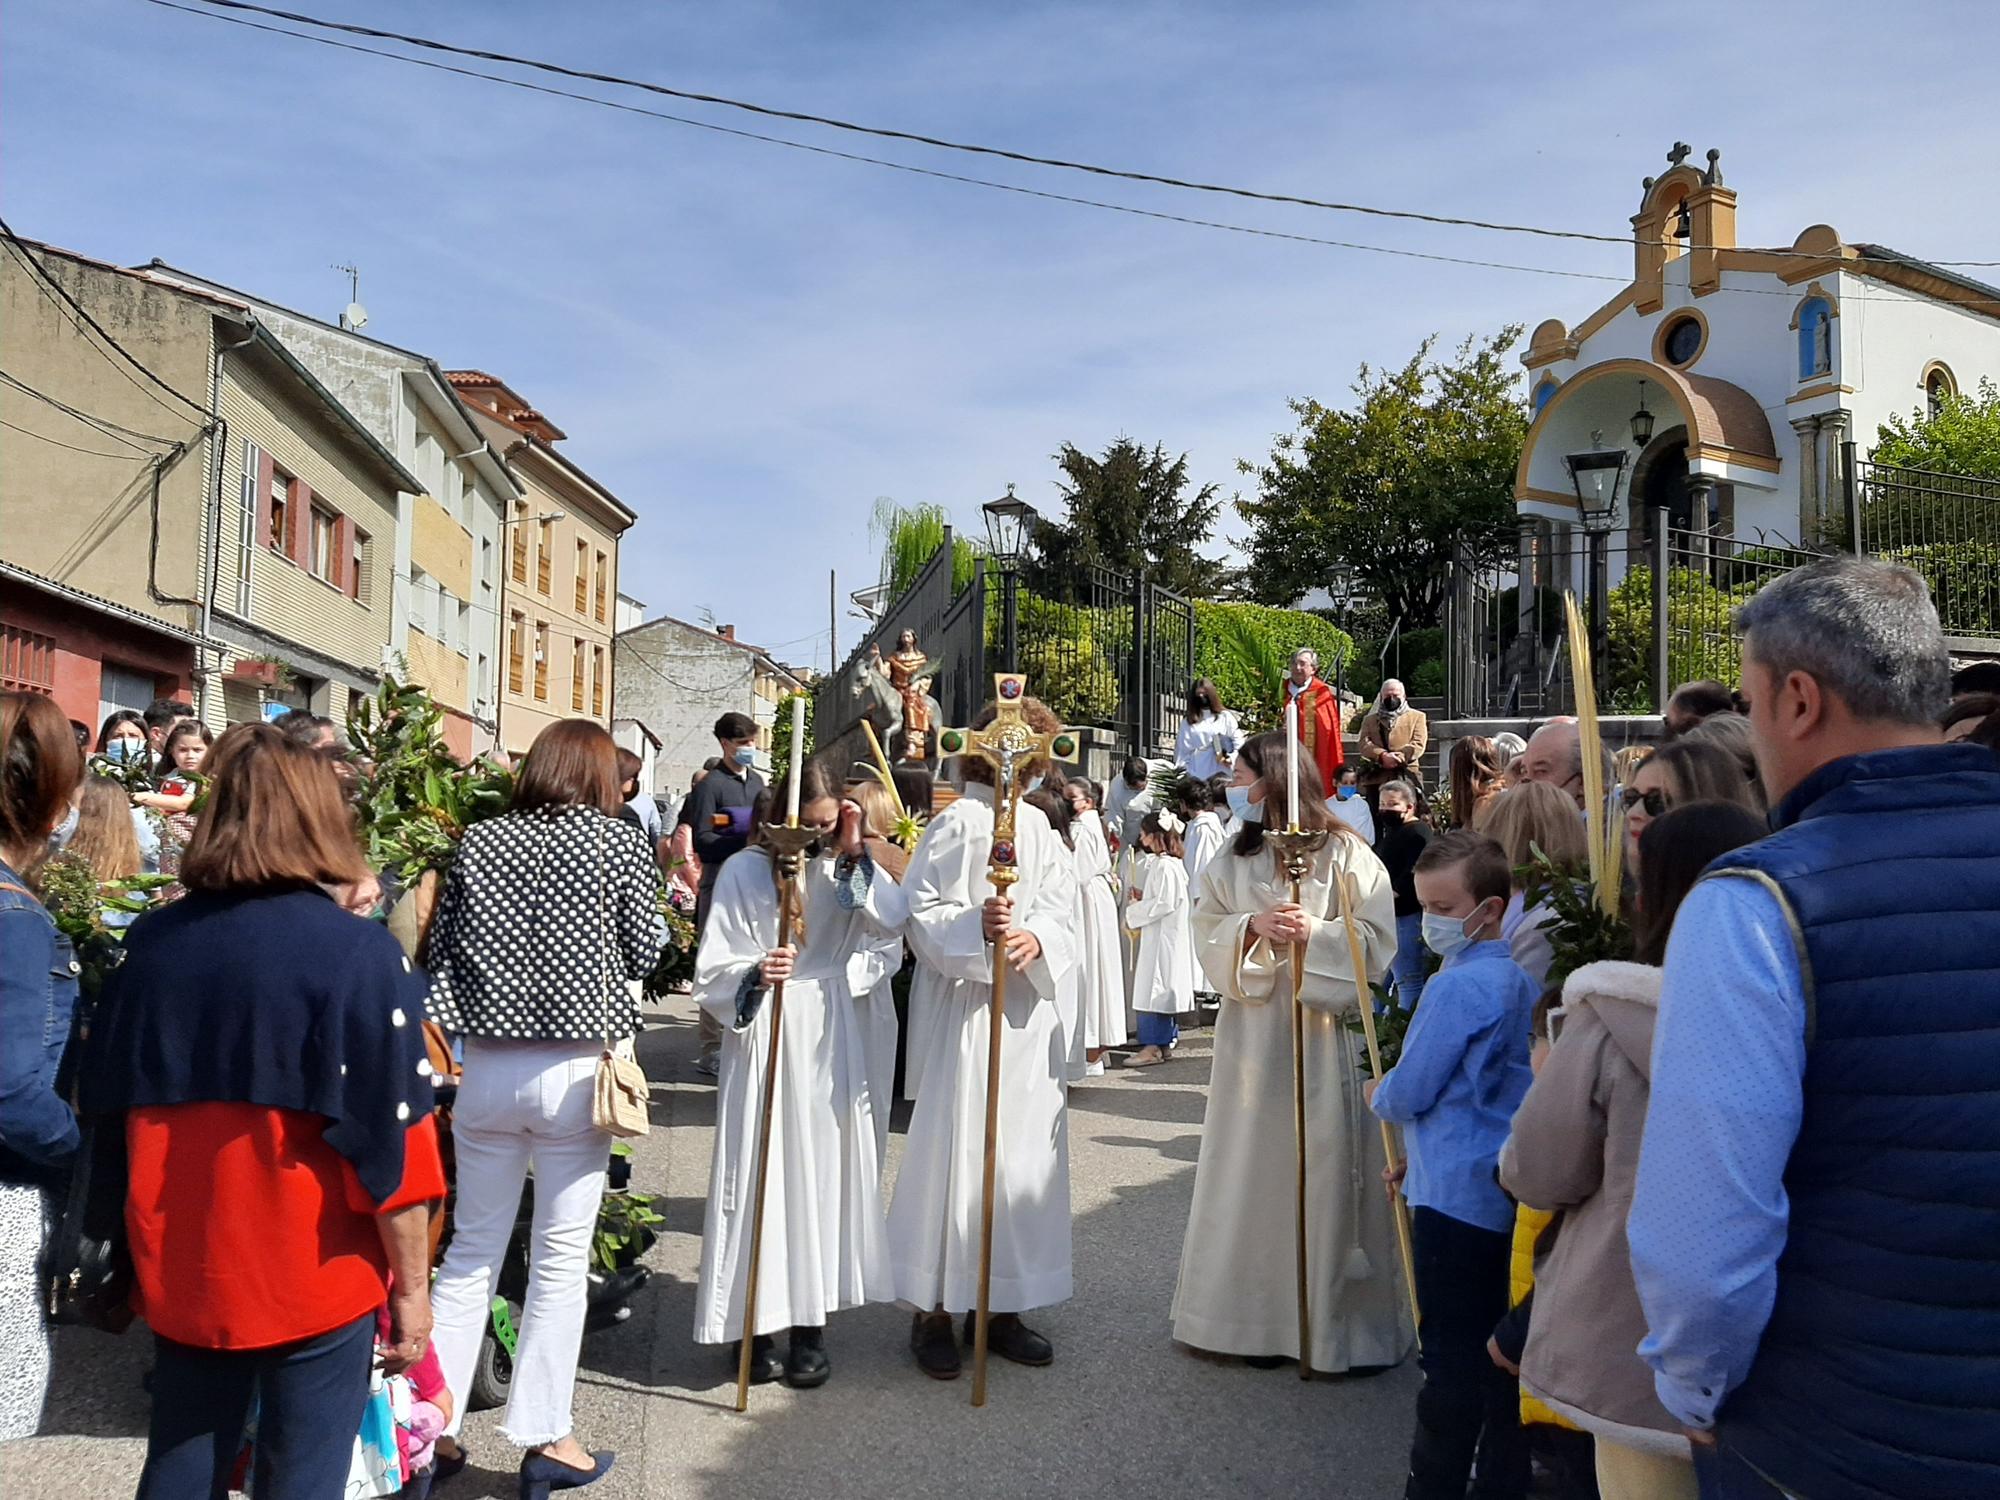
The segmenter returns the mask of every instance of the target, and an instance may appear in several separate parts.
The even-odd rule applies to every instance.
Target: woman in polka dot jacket
[[[463,1041],[463,1071],[452,1121],[458,1180],[453,1238],[434,1285],[438,1351],[455,1408],[447,1452],[454,1448],[488,1308],[531,1164],[535,1187],[529,1278],[503,1434],[528,1450],[523,1477],[571,1488],[602,1473],[612,1455],[587,1452],[572,1434],[572,1396],[586,1310],[589,1253],[612,1141],[593,1125],[594,1077],[604,1048],[628,1042],[638,1026],[633,981],[651,973],[666,939],[658,866],[643,834],[617,816],[622,806],[614,742],[602,727],[572,719],[545,729],[526,756],[509,813],[469,829],[450,868],[425,952],[432,975],[430,1017]]]

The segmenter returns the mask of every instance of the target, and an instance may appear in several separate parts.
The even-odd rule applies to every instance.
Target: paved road
[[[642,1056],[655,1083],[657,1127],[636,1155],[635,1185],[660,1195],[667,1230],[648,1258],[656,1273],[628,1322],[586,1339],[576,1406],[579,1436],[620,1452],[618,1469],[589,1491],[594,1500],[820,1500],[839,1496],[1072,1497],[1384,1497],[1399,1491],[1417,1378],[1411,1366],[1372,1380],[1300,1382],[1291,1368],[1266,1373],[1193,1355],[1170,1342],[1167,1318],[1194,1171],[1209,1065],[1209,1034],[1192,1031],[1172,1064],[1092,1081],[1072,1091],[1071,1122],[1076,1298],[1033,1319],[1058,1348],[1054,1367],[1033,1371],[994,1361],[985,1410],[969,1408],[969,1376],[947,1385],[920,1376],[907,1353],[908,1312],[886,1305],[839,1314],[827,1334],[834,1379],[819,1391],[756,1387],[748,1415],[733,1412],[734,1371],[720,1351],[691,1343],[693,1287],[712,1136],[713,1089],[691,1075],[692,1008],[679,1001],[642,1040]],[[130,1495],[143,1452],[142,1337],[64,1336],[43,1437],[0,1448],[0,1495],[47,1500],[109,1500]],[[513,1496],[515,1454],[494,1433],[498,1413],[476,1414],[467,1426],[474,1463],[441,1500]],[[899,1154],[904,1108],[889,1147],[892,1168]]]

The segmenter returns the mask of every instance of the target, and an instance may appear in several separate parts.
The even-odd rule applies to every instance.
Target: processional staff
[[[1293,942],[1291,958],[1295,1165],[1295,1257],[1299,1351],[1298,1366],[1301,1379],[1311,1379],[1311,1329],[1308,1287],[1306,1179],[1306,1135],[1303,990],[1307,940]],[[1281,868],[1289,881],[1289,902],[1296,908],[1302,905],[1302,886],[1317,853],[1326,845],[1329,835],[1327,829],[1302,830],[1299,820],[1299,752],[1298,699],[1286,703],[1284,724],[1287,788],[1287,826],[1283,832],[1268,832],[1265,837],[1276,849]]]
[[[988,880],[1001,898],[1020,880],[1016,847],[1016,816],[1022,783],[1031,765],[1048,756],[1066,760],[1075,753],[1076,741],[1069,732],[1038,733],[1025,720],[1026,677],[1013,672],[995,675],[995,718],[984,728],[944,730],[938,740],[943,755],[974,754],[989,763],[996,772],[993,838],[989,855]],[[1007,957],[1004,943],[993,944],[990,990],[979,1275],[976,1304],[972,1406],[985,1405],[996,1172],[996,1152]]]
[[[772,1118],[781,1057],[781,1032],[785,982],[777,979],[770,987],[770,1036],[764,1082],[751,1213],[750,1246],[739,1359],[736,1411],[747,1411],[759,1285]],[[790,947],[801,907],[800,877],[806,852],[821,832],[799,826],[805,697],[794,696],[784,826],[764,828],[760,833],[772,856],[779,904],[777,948]]]

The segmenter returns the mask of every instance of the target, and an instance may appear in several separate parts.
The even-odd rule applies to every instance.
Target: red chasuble
[[[1316,676],[1298,696],[1300,708],[1300,734],[1304,750],[1313,758],[1320,771],[1326,796],[1333,796],[1337,774],[1344,762],[1338,701],[1332,689],[1321,679]]]

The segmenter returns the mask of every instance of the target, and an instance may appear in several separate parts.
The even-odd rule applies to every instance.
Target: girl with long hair
[[[1211,987],[1221,994],[1208,1102],[1173,1314],[1174,1338],[1199,1349],[1242,1356],[1263,1367],[1306,1357],[1315,1371],[1330,1373],[1394,1365],[1409,1351],[1413,1335],[1401,1310],[1390,1207],[1378,1184],[1385,1161],[1378,1130],[1367,1116],[1354,1036],[1346,1029],[1361,990],[1386,975],[1395,947],[1395,920],[1388,874],[1369,847],[1329,811],[1318,767],[1310,756],[1299,756],[1299,822],[1327,835],[1306,873],[1297,905],[1265,829],[1285,818],[1286,738],[1267,733],[1242,746],[1228,791],[1239,831],[1205,869],[1194,898],[1195,951]],[[1293,965],[1304,947],[1303,1004],[1310,1348],[1299,1348],[1294,1251]],[[1365,972],[1356,976],[1337,891],[1349,881]]]
[[[1451,795],[1451,819],[1454,828],[1481,831],[1488,811],[1502,789],[1505,767],[1493,740],[1483,736],[1469,736],[1454,743],[1449,761],[1449,780]]]
[[[121,784],[102,775],[91,775],[84,781],[78,806],[78,821],[64,852],[87,863],[103,896],[122,895],[121,884],[145,872],[142,854],[135,834],[130,798]],[[136,914],[106,906],[101,909],[100,916],[106,928],[129,927]]]
[[[1137,933],[1133,996],[1141,1047],[1126,1060],[1127,1066],[1140,1067],[1163,1063],[1180,1039],[1176,1017],[1195,1009],[1195,970],[1188,918],[1188,881],[1180,817],[1168,809],[1157,809],[1142,819],[1138,849],[1125,902],[1125,925]]]
[[[1085,1077],[1103,1074],[1105,1051],[1127,1043],[1125,974],[1121,946],[1114,860],[1092,783],[1080,778],[1066,782],[1075,879],[1081,918],[1077,931],[1078,957],[1075,982]]]
[[[1212,680],[1203,677],[1190,685],[1185,720],[1177,735],[1175,761],[1188,775],[1203,779],[1226,772],[1232,762],[1241,738],[1236,716],[1224,708],[1219,691]]]

